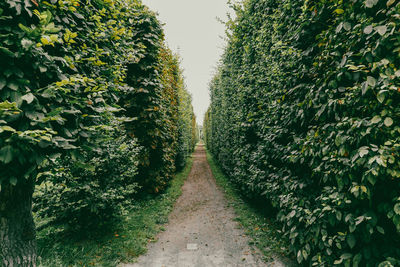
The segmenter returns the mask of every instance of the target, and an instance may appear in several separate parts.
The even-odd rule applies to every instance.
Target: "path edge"
[[[238,194],[236,189],[230,180],[227,176],[222,170],[220,166],[217,161],[208,149],[206,145],[204,145],[206,152],[206,158],[211,170],[213,176],[219,189],[224,195],[230,206],[233,206],[234,213],[236,217],[237,221],[239,221],[243,215],[238,209],[248,209],[247,206],[248,206]],[[283,266],[292,267],[299,266],[294,260],[285,255],[280,255],[278,252],[272,251],[267,248],[267,252],[261,248],[255,245],[257,238],[252,230],[249,225],[245,226],[243,224],[239,224],[248,238],[253,241],[253,244],[249,244],[249,246],[258,251],[262,255],[261,260],[269,266]]]

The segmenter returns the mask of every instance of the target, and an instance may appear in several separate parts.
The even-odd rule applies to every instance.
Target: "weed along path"
[[[148,253],[140,257],[137,263],[124,265],[126,267],[195,267],[260,266],[283,266],[279,264],[266,264],[262,262],[261,255],[248,245],[249,240],[234,220],[235,216],[232,208],[229,208],[222,192],[218,189],[206,158],[206,154],[203,145],[199,145],[194,154],[194,160],[192,169],[182,189],[183,193],[177,202],[170,216],[166,230],[159,235],[157,242],[149,244]]]

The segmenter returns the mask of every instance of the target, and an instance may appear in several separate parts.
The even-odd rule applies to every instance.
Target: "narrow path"
[[[174,208],[165,231],[158,236],[158,241],[149,245],[149,249],[147,254],[139,258],[138,263],[125,265],[127,267],[222,267],[247,266],[251,267],[272,266],[281,266],[281,264],[266,264],[262,262],[261,256],[248,245],[248,239],[234,220],[235,216],[232,208],[228,207],[222,192],[217,187],[207,160],[204,147],[199,145],[194,154],[194,160],[192,169],[183,187],[183,191]]]

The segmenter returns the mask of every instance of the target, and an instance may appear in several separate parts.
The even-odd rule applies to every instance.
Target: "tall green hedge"
[[[245,193],[272,204],[278,211],[277,218],[282,224],[284,236],[290,240],[292,251],[299,263],[316,266],[396,266],[400,264],[400,128],[398,124],[400,120],[400,4],[393,0],[331,0],[282,1],[264,0],[247,0],[241,5],[236,5],[237,18],[227,24],[229,41],[217,73],[211,84],[211,106],[205,117],[205,129],[207,145],[225,170]]]
[[[177,59],[165,46],[162,27],[155,14],[138,0],[50,0],[46,1],[30,0],[5,0],[0,2],[0,219],[4,232],[10,231],[16,235],[0,241],[0,259],[15,248],[17,242],[34,239],[30,209],[34,185],[46,182],[45,190],[41,190],[36,199],[38,212],[69,224],[86,223],[77,217],[102,214],[106,216],[116,207],[115,203],[120,202],[138,192],[157,192],[166,187],[175,169],[179,139],[190,143],[192,137],[182,133],[191,130],[192,114],[190,97],[182,98],[181,94],[187,94]],[[24,232],[10,229],[15,226],[11,219],[18,222],[18,218],[24,218]],[[178,164],[183,165],[188,155],[184,153]],[[30,235],[24,237],[28,228]]]
[[[197,127],[195,122],[196,120],[193,109],[192,105],[188,105],[191,101],[191,95],[186,91],[184,85],[181,90],[178,91],[180,104],[178,113],[179,112],[181,119],[178,124],[178,130],[180,134],[178,141],[176,164],[177,169],[182,169],[185,165],[185,159],[189,155],[194,151],[195,145],[197,143],[196,128]]]

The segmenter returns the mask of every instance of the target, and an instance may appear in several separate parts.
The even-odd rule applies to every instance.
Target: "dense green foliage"
[[[284,235],[290,240],[291,248],[299,263],[321,266],[398,266],[400,262],[400,164],[399,156],[400,120],[399,102],[400,98],[400,4],[393,0],[331,0],[280,1],[268,0],[249,0],[236,7],[238,18],[227,23],[229,41],[218,72],[211,84],[212,103],[205,119],[205,137],[207,145],[228,175],[248,194],[263,199],[264,203],[270,203],[278,210],[277,219],[282,222]]]
[[[175,166],[176,169],[182,169],[186,164],[186,158],[192,153],[197,142],[196,136],[192,134],[196,129],[195,118],[195,117],[191,103],[192,99],[185,87],[182,70],[179,67],[179,59],[177,56],[171,57],[171,53],[167,50],[162,53],[162,57],[164,58],[165,66],[163,69],[163,77],[164,91],[166,91],[165,99],[169,99],[171,101],[170,106],[175,108],[172,113],[173,123],[165,130],[175,133],[174,139],[172,140],[174,149],[172,150],[173,154],[169,161],[171,167]]]
[[[68,157],[49,162],[51,170],[47,174],[46,181],[36,189],[34,210],[40,218],[45,218],[54,225],[65,226],[68,232],[77,233],[82,237],[99,230],[108,230],[108,226],[119,216],[126,206],[130,205],[139,188],[136,178],[138,163],[138,156],[140,151],[135,140],[125,136],[123,132],[117,132],[113,135],[108,135],[106,140],[95,150],[82,153],[85,164]]]
[[[191,95],[185,90],[179,90],[179,99],[181,104],[179,107],[179,112],[181,119],[178,125],[179,135],[177,152],[176,165],[177,169],[183,168],[185,164],[185,158],[194,151],[195,144],[197,143],[198,139],[196,135],[197,126],[196,125],[196,119],[194,115],[193,108],[189,103],[191,102]]]
[[[191,100],[185,88],[177,57],[165,47],[162,28],[154,13],[150,11],[140,1],[104,0],[52,0],[46,1],[22,0],[6,0],[0,2],[0,191],[2,186],[17,186],[26,179],[41,185],[35,199],[37,214],[50,218],[54,224],[66,224],[69,229],[93,229],[119,214],[121,205],[130,201],[137,192],[156,192],[165,188],[175,171],[177,155],[181,153],[178,165],[183,166],[193,147],[193,137],[185,133],[192,130],[193,112],[191,108]],[[184,151],[183,155],[177,147],[178,143]]]
[[[132,262],[140,255],[144,254],[150,241],[154,242],[157,238],[158,233],[165,230],[164,227],[169,215],[173,208],[174,204],[182,192],[182,186],[190,171],[193,161],[190,157],[185,167],[181,172],[175,174],[170,186],[166,190],[159,194],[148,194],[145,198],[137,200],[132,206],[122,220],[115,226],[113,231],[108,231],[96,235],[89,239],[79,240],[64,237],[57,234],[60,230],[59,227],[49,226],[38,231],[37,236],[37,240],[39,249],[38,254],[41,258],[38,262],[39,266],[94,266],[115,267],[122,263]]]

